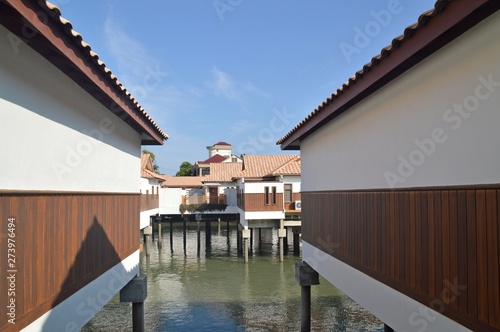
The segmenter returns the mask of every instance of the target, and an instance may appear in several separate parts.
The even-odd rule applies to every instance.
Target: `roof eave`
[[[277,142],[282,150],[299,150],[302,140],[373,93],[404,73],[411,68],[434,53],[495,12],[500,8],[500,0],[452,1],[443,0],[436,3],[436,12],[445,7],[443,11],[439,13],[439,20],[428,17],[421,16],[422,25],[415,29],[407,28],[404,35],[395,39],[390,47],[383,49],[381,55],[373,58],[371,63],[367,65],[324,102],[312,113],[286,135]]]
[[[90,49],[89,45],[83,46],[81,36],[74,32],[70,23],[65,24],[58,22],[60,18],[58,9],[52,10],[47,7],[45,1],[25,1],[4,0],[0,2],[0,15],[3,25],[56,67],[63,72],[104,106],[143,136],[140,144],[147,145],[161,145],[169,137],[156,126],[135,99],[125,90],[113,75]]]

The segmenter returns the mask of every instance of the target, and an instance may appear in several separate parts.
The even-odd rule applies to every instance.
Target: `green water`
[[[206,251],[205,235],[202,227],[200,253],[197,249],[197,223],[188,224],[185,250],[184,252],[182,223],[174,225],[173,242],[171,246],[168,224],[164,224],[162,232],[162,248],[158,248],[156,235],[152,245],[151,255],[146,258],[145,251],[141,252],[141,274],[148,275],[148,295],[145,305],[145,315],[146,331],[300,331],[300,287],[295,283],[294,264],[301,259],[293,256],[291,239],[289,243],[290,252],[284,256],[284,262],[279,262],[277,236],[270,230],[262,230],[260,240],[257,232],[254,233],[253,244],[249,263],[245,264],[236,249],[236,227],[231,223],[228,234],[225,221],[221,223],[213,222],[212,227],[212,237],[210,252]],[[312,331],[383,331],[383,324],[341,293],[324,279],[320,279],[321,284],[312,288]],[[121,303],[116,296],[81,331],[131,331],[131,304]]]

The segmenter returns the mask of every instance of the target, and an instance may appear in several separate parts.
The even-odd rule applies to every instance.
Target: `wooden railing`
[[[436,302],[442,304],[442,314],[475,331],[498,331],[500,327],[500,262],[499,238],[500,188],[472,188],[466,187],[425,190],[399,190],[356,192],[302,192],[302,229],[303,240],[385,284],[428,306]],[[458,289],[449,289],[451,285],[456,285]]]

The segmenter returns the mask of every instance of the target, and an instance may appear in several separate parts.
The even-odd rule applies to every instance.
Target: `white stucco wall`
[[[500,183],[500,131],[498,127],[500,120],[500,38],[500,13],[497,13],[416,66],[372,96],[301,142],[302,174],[302,191],[416,187]]]
[[[159,213],[162,214],[179,214],[179,207],[182,202],[182,192],[183,192],[181,188],[160,188],[160,194],[159,201],[160,199],[159,206],[160,204]]]
[[[8,39],[10,32],[0,25],[0,107],[0,154],[2,158],[0,165],[0,189],[70,191],[117,192],[139,192],[138,178],[140,173],[140,135],[113,114],[64,74],[26,45],[18,45],[18,49],[12,47]]]

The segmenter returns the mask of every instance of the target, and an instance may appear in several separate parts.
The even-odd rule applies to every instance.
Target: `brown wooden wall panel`
[[[101,194],[11,193],[0,193],[0,227],[2,235],[0,245],[0,307],[6,308],[8,299],[6,280],[8,268],[7,261],[7,249],[8,218],[15,218],[16,297],[16,325],[8,324],[5,312],[0,315],[0,331],[17,331],[65,299],[131,254],[139,248],[139,226],[140,194]]]
[[[259,211],[279,211],[283,209],[283,193],[277,193],[277,200],[276,204],[272,204],[272,198],[270,193],[269,198],[270,204],[266,205],[265,202],[265,193],[245,193],[244,196],[244,209],[246,212]]]
[[[140,197],[141,201],[140,202],[140,212],[159,208],[159,195],[155,194],[141,194]]]
[[[473,330],[496,331],[500,330],[500,228],[499,224],[500,208],[500,190],[497,186],[489,189],[483,186],[479,188],[470,187],[409,190],[326,192],[302,192],[302,236],[305,241],[378,280],[428,306],[443,310],[443,314]]]

